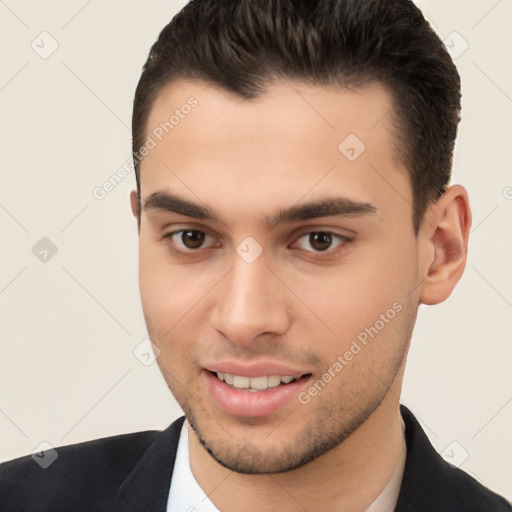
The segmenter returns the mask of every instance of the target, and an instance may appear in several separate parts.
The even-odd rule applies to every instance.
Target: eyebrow
[[[273,227],[280,224],[296,222],[329,216],[358,217],[365,215],[378,213],[378,209],[370,203],[357,201],[344,197],[327,197],[312,202],[297,204],[280,209],[276,213],[265,218],[265,223]],[[225,225],[225,223],[215,211],[206,205],[201,205],[167,192],[154,192],[148,196],[144,203],[144,211],[153,210],[163,212],[170,212],[197,219],[213,221]]]

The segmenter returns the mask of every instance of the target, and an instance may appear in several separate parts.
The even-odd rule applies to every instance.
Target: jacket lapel
[[[453,469],[442,458],[432,446],[421,426],[414,416],[405,406],[401,405],[401,411],[406,427],[407,457],[399,496],[395,512],[407,512],[413,510],[417,512],[429,512],[433,510],[439,512],[460,510],[454,498],[450,483],[453,477]]]
[[[118,491],[115,503],[111,510],[127,512],[165,512],[166,510],[168,496],[176,455],[180,433],[185,417],[180,417],[158,436],[155,441],[151,444],[129,474],[122,483]]]

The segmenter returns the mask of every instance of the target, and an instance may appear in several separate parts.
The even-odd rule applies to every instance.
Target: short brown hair
[[[220,86],[246,99],[250,99],[264,94],[267,86],[280,78],[296,80],[318,85],[338,84],[346,88],[358,87],[371,82],[380,82],[388,88],[393,97],[397,147],[402,160],[410,174],[413,197],[413,226],[417,235],[427,206],[444,192],[450,179],[454,146],[460,117],[460,77],[452,60],[438,37],[413,2],[405,0],[191,0],[162,31],[151,49],[135,93],[132,122],[133,140],[133,154],[137,155],[144,142],[147,120],[155,98],[163,86],[176,79],[195,79]],[[140,161],[134,158],[138,189],[140,193]]]

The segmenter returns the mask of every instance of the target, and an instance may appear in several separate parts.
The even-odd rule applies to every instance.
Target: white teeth
[[[249,388],[250,380],[250,378],[248,377],[239,376],[235,375],[234,377],[233,384],[234,387],[246,389]]]
[[[262,390],[267,389],[268,385],[268,377],[264,376],[260,377],[250,379],[250,387],[253,389]]]
[[[268,377],[268,387],[277,387],[281,382],[281,377],[279,376],[274,375]]]
[[[221,381],[225,381],[227,384],[239,389],[260,390],[265,390],[269,388],[273,388],[278,386],[282,383],[287,385],[296,379],[292,376],[280,376],[276,375],[255,377],[252,378],[225,373],[221,372],[217,372],[217,376]]]

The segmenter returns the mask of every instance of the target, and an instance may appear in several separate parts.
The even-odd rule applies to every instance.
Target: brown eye
[[[328,250],[332,243],[332,234],[324,232],[319,232],[315,233],[309,233],[309,243],[315,250],[319,251],[323,251]]]
[[[327,231],[312,231],[305,233],[299,237],[295,243],[299,248],[311,253],[324,253],[332,254],[343,247],[347,243],[351,241],[351,239],[340,234]]]
[[[196,249],[201,247],[205,240],[205,233],[201,231],[195,230],[183,230],[181,236],[181,241],[186,248],[191,249]]]
[[[184,229],[167,233],[163,238],[169,241],[169,247],[174,254],[181,256],[190,256],[199,254],[204,249],[215,246],[214,239],[212,236],[203,231],[194,229]]]

